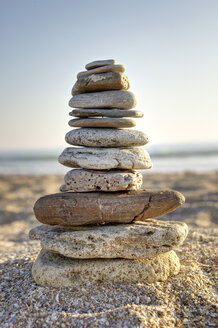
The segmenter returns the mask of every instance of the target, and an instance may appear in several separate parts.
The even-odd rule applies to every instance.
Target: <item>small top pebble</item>
[[[113,59],[109,59],[107,60],[99,60],[88,63],[88,64],[84,67],[88,70],[103,66],[110,65],[114,65],[116,61]]]

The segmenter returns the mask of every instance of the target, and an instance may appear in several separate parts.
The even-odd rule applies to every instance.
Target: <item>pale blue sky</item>
[[[113,58],[127,67],[126,73],[131,83],[131,90],[137,95],[138,101],[137,108],[145,112],[143,120],[138,120],[137,128],[147,133],[150,138],[150,143],[218,142],[218,0],[206,0],[112,0],[108,1],[98,0],[0,0],[0,42],[1,46],[0,57],[0,108],[1,112],[0,129],[0,149],[28,149],[65,147],[64,134],[71,129],[67,125],[69,108],[68,104],[71,89],[76,80],[76,74],[83,69],[86,63],[93,60]]]

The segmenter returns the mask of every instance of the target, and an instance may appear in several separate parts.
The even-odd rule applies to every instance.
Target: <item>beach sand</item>
[[[216,303],[215,299],[216,263],[216,241],[218,214],[218,173],[197,174],[189,172],[174,174],[144,174],[144,188],[163,189],[174,189],[182,192],[186,198],[186,203],[174,212],[164,216],[160,219],[169,220],[178,220],[186,222],[189,227],[189,234],[184,244],[177,249],[181,262],[181,272],[167,281],[150,284],[123,284],[99,283],[71,288],[53,288],[36,286],[31,274],[31,267],[40,249],[39,241],[29,241],[28,233],[31,228],[40,224],[34,217],[32,209],[34,203],[40,196],[50,193],[58,192],[58,188],[63,182],[63,176],[0,176],[0,245],[1,259],[0,278],[1,282],[0,299],[0,327],[146,327],[215,327]]]

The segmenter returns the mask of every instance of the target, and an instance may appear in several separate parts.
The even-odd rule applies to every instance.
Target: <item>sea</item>
[[[218,171],[218,144],[181,144],[159,145],[149,145],[144,147],[149,153],[154,167],[146,172],[153,173],[157,172],[164,173],[187,172],[209,172]],[[58,157],[62,151],[61,149],[45,149],[43,150],[38,150],[0,151],[0,175],[53,175],[64,174],[70,169],[58,163]]]

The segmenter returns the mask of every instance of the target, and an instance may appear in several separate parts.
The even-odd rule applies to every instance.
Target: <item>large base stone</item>
[[[151,259],[143,260],[110,259],[78,260],[67,258],[60,255],[42,250],[37,258],[36,262],[33,264],[32,273],[36,283],[43,286],[62,287],[66,287],[77,286],[83,284],[101,282],[128,283],[128,282],[137,283],[145,283],[143,282],[153,283],[156,281],[164,281],[171,275],[177,275],[180,269],[180,263],[179,259],[174,251],[162,254]]]
[[[41,225],[32,229],[29,234],[30,239],[39,239],[41,243],[41,247],[45,250],[61,254],[61,255],[77,259],[108,258],[143,259],[154,257],[160,254],[168,252],[182,244],[188,233],[188,228],[186,224],[182,222],[167,222],[155,220],[149,220],[145,222],[138,222],[130,224],[108,225],[74,227],[71,228],[56,226]]]

